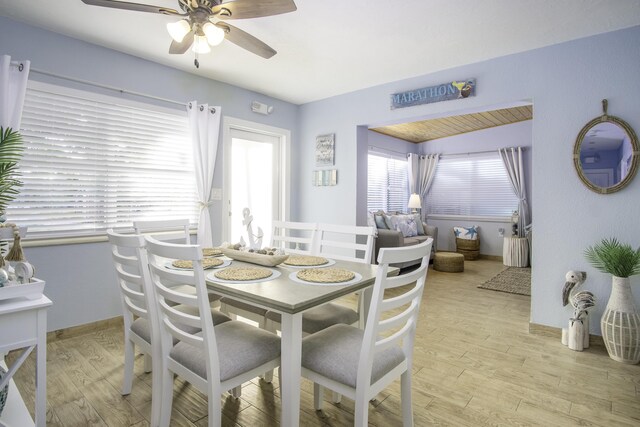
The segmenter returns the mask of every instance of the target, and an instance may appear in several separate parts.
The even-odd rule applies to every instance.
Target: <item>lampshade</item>
[[[212,46],[216,46],[220,44],[224,39],[225,35],[225,31],[209,22],[208,22],[203,25],[202,29],[206,37],[208,44]]]
[[[167,24],[166,26],[169,33],[173,40],[179,43],[183,41],[184,37],[192,30],[188,21],[183,19],[179,21]]]
[[[203,54],[211,52],[211,50],[206,37],[202,36],[199,36],[195,35],[192,49],[195,53],[202,54]]]
[[[408,204],[408,208],[413,209],[421,209],[421,201],[420,197],[417,193],[413,193],[410,197]]]

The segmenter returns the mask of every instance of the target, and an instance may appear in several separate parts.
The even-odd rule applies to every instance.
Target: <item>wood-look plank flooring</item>
[[[625,365],[611,360],[603,347],[593,347],[583,352],[574,352],[561,345],[558,339],[529,333],[530,297],[478,289],[478,285],[505,268],[500,262],[485,260],[465,262],[465,273],[442,273],[430,269],[421,309],[414,354],[413,405],[416,426],[640,426],[640,366]],[[123,337],[121,328],[110,327],[81,336],[57,340],[48,344],[48,422],[48,426],[148,426],[150,417],[151,375],[143,372],[142,356],[137,357],[132,394],[120,396],[123,362]],[[223,396],[223,426],[274,426],[280,423],[280,395],[277,383],[267,384],[257,379],[243,385],[241,400]],[[326,402],[323,412],[313,410],[312,384],[303,379],[300,418],[302,426],[348,426],[353,424],[353,402],[345,398],[341,404]],[[175,384],[171,426],[207,426],[206,397],[178,378]],[[384,427],[401,425],[399,381],[380,394],[370,406],[370,425]],[[35,359],[31,357],[15,376],[16,382],[28,407],[33,409]],[[16,356],[15,352],[7,356],[10,363]]]

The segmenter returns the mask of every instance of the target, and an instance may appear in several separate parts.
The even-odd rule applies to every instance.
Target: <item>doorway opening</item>
[[[289,173],[289,151],[290,131],[232,118],[224,118],[224,137],[225,199],[223,205],[223,237],[227,242],[238,243],[241,237],[248,243],[247,229],[243,223],[244,219],[243,210],[248,207],[253,218],[252,225],[253,234],[257,235],[259,227],[262,231],[262,246],[267,246],[271,238],[272,221],[287,218],[289,211],[288,177]]]

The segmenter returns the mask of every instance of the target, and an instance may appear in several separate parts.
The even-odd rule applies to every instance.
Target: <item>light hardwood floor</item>
[[[416,426],[640,426],[640,367],[621,364],[610,359],[603,347],[592,347],[584,352],[574,352],[561,345],[558,339],[528,333],[530,297],[478,289],[477,286],[504,268],[500,262],[482,260],[465,263],[465,273],[440,273],[430,269],[421,309],[414,356],[413,406]],[[132,393],[124,398],[119,393],[122,376],[123,346],[121,329],[113,327],[81,336],[57,340],[48,344],[48,426],[147,426],[150,412],[150,374],[143,373],[141,356],[136,359],[136,377]],[[270,385],[257,380],[243,385],[241,400],[223,396],[224,426],[272,426],[278,424],[280,403],[277,381]],[[302,385],[301,426],[348,426],[353,424],[353,403],[347,399],[337,405],[326,402],[322,414],[313,410],[312,385],[305,380]],[[206,398],[186,383],[176,380],[172,426],[207,426]],[[398,382],[384,391],[370,407],[370,424],[382,427],[401,425]],[[16,381],[29,408],[33,405],[33,357],[16,375]]]

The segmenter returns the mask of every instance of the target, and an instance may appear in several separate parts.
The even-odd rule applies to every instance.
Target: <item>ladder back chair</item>
[[[288,254],[298,254],[307,255],[311,253],[316,243],[317,223],[312,223],[285,221],[273,221],[273,231],[271,241],[271,246],[282,249]]]
[[[189,219],[185,218],[184,219],[164,220],[139,220],[133,222],[135,233],[153,237],[157,240],[178,243],[191,244],[190,229],[191,225]],[[221,296],[210,293],[209,298],[215,308],[219,305]],[[187,290],[187,287],[182,290]]]
[[[316,240],[316,247],[313,252],[318,256],[326,256],[335,259],[366,263],[372,263],[372,257],[375,235],[375,228],[371,226],[356,226],[329,224],[318,224],[318,236]]]
[[[107,233],[112,250],[112,257],[118,281],[123,313],[124,327],[124,373],[121,394],[126,395],[131,393],[132,387],[135,351],[136,345],[144,355],[144,372],[152,371],[152,423],[157,421],[160,379],[156,376],[160,373],[159,363],[160,343],[157,334],[158,328],[155,307],[150,303],[149,292],[152,292],[145,247],[146,243],[142,235],[125,235],[116,233],[110,228]],[[159,357],[152,359],[153,353]]]
[[[121,394],[126,395],[131,394],[136,345],[144,355],[144,372],[152,371],[152,421],[156,421],[159,413],[159,407],[161,380],[160,326],[149,271],[145,237],[141,235],[126,235],[117,233],[110,229],[107,233],[112,249],[112,257],[118,281],[123,311],[124,327],[124,373]],[[211,315],[214,325],[232,320],[216,310],[211,309]],[[188,306],[176,305],[174,309],[189,313],[194,311]]]
[[[225,391],[239,388],[243,383],[280,365],[280,338],[274,334],[237,321],[230,321],[214,326],[211,316],[204,314],[210,311],[200,246],[194,245],[184,245],[162,242],[147,236],[150,272],[159,315],[162,359],[162,394],[159,426],[167,427],[170,423],[173,395],[174,374],[179,375],[208,397],[208,423],[209,427],[221,425],[221,410],[220,395]],[[164,268],[165,258],[189,260],[193,262],[193,275],[187,275]],[[196,294],[184,293],[172,285],[177,282],[195,286]],[[180,304],[194,308],[194,313],[185,313],[175,309],[172,304]]]
[[[325,256],[330,258],[365,263],[370,263],[370,259],[373,249],[375,231],[374,227],[365,227],[324,224],[307,224],[316,227],[317,233],[309,242],[313,242],[309,251],[297,252],[308,255]],[[302,328],[304,333],[312,334],[335,324],[353,324],[357,322],[364,324],[364,319],[360,319],[359,312],[363,312],[360,306],[357,311],[336,303],[328,303],[308,311],[303,314]],[[267,317],[270,323],[268,329],[273,330],[277,329],[281,319],[279,314],[274,312],[268,312]],[[341,249],[347,249],[346,253],[335,254]],[[366,242],[363,243],[357,242],[358,236]],[[359,297],[359,307],[363,302]],[[306,223],[292,223],[297,225]]]
[[[288,254],[305,254],[309,255],[314,248],[317,224],[313,223],[296,222],[288,221],[273,221],[272,227],[273,231],[270,246],[282,249]],[[221,310],[232,317],[238,315],[258,323],[258,328],[276,331],[268,325],[269,319],[267,310],[262,308],[228,298],[222,298],[221,303]],[[271,313],[271,317],[275,317],[275,313]]]
[[[162,220],[139,220],[133,222],[135,233],[138,234],[150,235],[159,240],[164,241],[174,241],[186,244],[190,244],[190,220],[185,218],[186,219]]]
[[[314,382],[314,405],[316,410],[322,409],[324,387],[355,400],[354,425],[360,427],[368,426],[368,402],[397,378],[401,377],[401,401],[404,426],[413,426],[411,393],[412,356],[418,315],[428,270],[430,252],[433,238],[418,245],[399,248],[384,248],[380,250],[378,261],[379,265],[374,286],[372,303],[364,331],[349,325],[335,325],[303,339],[302,350],[302,375]],[[421,259],[420,268],[395,277],[386,277],[390,264]],[[391,291],[384,297],[387,290]]]

